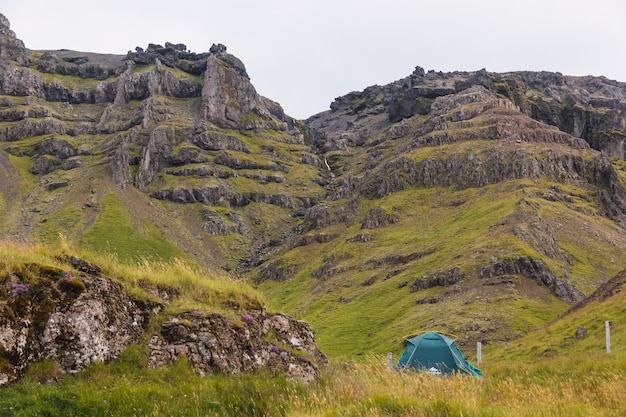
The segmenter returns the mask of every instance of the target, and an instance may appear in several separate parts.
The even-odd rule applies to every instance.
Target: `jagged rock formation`
[[[560,279],[548,268],[544,262],[528,257],[515,257],[510,259],[505,259],[494,262],[480,272],[479,278],[488,278],[501,277],[507,275],[515,275],[519,274],[535,280],[540,285],[548,287],[554,294],[565,302],[570,304],[582,300],[585,295],[572,284]]]
[[[604,151],[609,155],[624,159],[624,140],[626,136],[626,84],[599,77],[579,77],[565,76],[559,73],[535,72],[490,73],[486,71],[445,73],[432,71],[426,73],[418,66],[412,75],[385,86],[372,86],[362,92],[354,92],[336,99],[331,105],[331,111],[311,117],[308,121],[314,128],[324,126],[325,137],[318,139],[325,150],[340,149],[347,143],[354,143],[373,129],[380,129],[416,115],[428,115],[438,98],[443,98],[457,94],[471,87],[481,87],[509,100],[526,115],[539,122],[555,126],[562,132],[585,140],[592,148]]]
[[[3,280],[0,300],[0,386],[18,381],[28,365],[38,360],[49,359],[57,362],[62,372],[74,373],[94,363],[112,361],[130,344],[147,343],[151,352],[150,366],[165,366],[185,355],[200,374],[213,373],[234,374],[253,371],[262,367],[302,382],[310,382],[320,377],[319,366],[327,365],[327,358],[317,347],[312,329],[308,324],[281,314],[271,314],[264,310],[251,310],[243,314],[240,323],[233,322],[221,313],[193,311],[164,319],[157,334],[147,334],[149,321],[162,313],[165,306],[177,296],[175,289],[144,284],[152,298],[140,298],[128,295],[121,285],[103,274],[100,268],[79,258],[67,256],[58,259],[68,265],[67,269],[29,263],[12,267],[12,272]]]
[[[3,50],[0,65],[0,143],[3,150],[18,158],[31,157],[29,172],[38,176],[39,183],[23,204],[32,207],[50,201],[41,192],[63,189],[91,189],[96,196],[110,191],[99,192],[91,185],[106,176],[121,190],[139,190],[149,197],[162,202],[158,207],[173,203],[191,207],[185,229],[176,239],[203,264],[218,262],[229,268],[235,268],[237,260],[230,256],[224,242],[215,242],[215,237],[238,234],[242,242],[262,245],[292,228],[288,221],[280,223],[270,233],[254,214],[255,206],[268,204],[279,208],[279,218],[289,219],[294,212],[304,211],[323,193],[324,173],[314,150],[306,142],[303,127],[285,113],[279,105],[259,95],[252,84],[243,63],[219,43],[205,53],[189,52],[184,44],[149,45],[122,56],[107,55],[69,51],[29,51],[15,36],[3,16],[0,25],[0,44]],[[25,230],[24,225],[41,224],[62,214],[63,206],[57,201],[46,210],[10,212],[2,233],[16,236],[28,233],[34,238],[39,233],[36,227]],[[224,227],[232,222],[228,210],[213,210],[212,223],[197,227],[203,210],[198,204],[244,210],[252,206],[249,213],[236,213],[236,227]],[[95,219],[86,211],[77,223],[90,227]],[[209,255],[203,249],[199,239],[205,239],[218,248]],[[149,221],[160,225],[166,213],[155,211]],[[309,185],[308,189],[292,193],[299,185]],[[71,232],[77,237],[84,233],[85,229]]]
[[[457,189],[480,187],[505,181],[527,178],[534,179],[547,178],[558,181],[583,179],[594,185],[612,190],[607,196],[600,190],[598,198],[606,202],[607,211],[616,218],[621,219],[625,211],[623,186],[618,184],[616,175],[606,155],[598,154],[590,159],[577,151],[590,149],[585,141],[527,117],[510,101],[498,98],[482,86],[474,86],[455,94],[451,94],[433,99],[426,121],[404,129],[387,140],[386,133],[375,138],[371,145],[377,145],[380,141],[411,137],[402,150],[404,154],[427,147],[472,141],[495,141],[494,146],[476,148],[469,152],[440,152],[417,161],[413,158],[402,155],[394,158],[380,158],[379,152],[369,152],[365,168],[370,171],[361,178],[352,176],[347,184],[341,184],[338,193],[354,195],[355,191],[368,198],[379,198],[414,186],[431,187],[453,187]],[[535,147],[525,147],[525,143],[552,144],[563,144],[565,148],[544,148],[540,151]],[[332,110],[328,115],[330,123],[327,137],[332,141],[335,117]]]

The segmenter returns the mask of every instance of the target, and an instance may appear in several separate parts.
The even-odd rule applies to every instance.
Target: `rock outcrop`
[[[398,221],[398,217],[392,214],[387,213],[385,210],[379,207],[375,207],[370,209],[362,223],[361,228],[364,229],[373,229],[383,227],[385,227]]]
[[[163,308],[178,294],[173,288],[159,287],[146,283],[142,284],[152,296],[142,299],[128,294],[121,285],[104,275],[99,267],[76,257],[66,256],[58,259],[69,266],[65,269],[31,263],[16,266],[0,284],[0,386],[18,381],[29,364],[44,359],[55,361],[62,372],[75,373],[91,364],[112,361],[129,345],[146,341],[150,350],[150,366],[164,366],[185,356],[200,374],[214,373],[235,374],[267,368],[273,372],[304,382],[310,382],[320,377],[320,367],[328,363],[327,358],[316,346],[313,330],[308,324],[281,314],[271,314],[264,310],[251,310],[244,313],[238,321],[232,321],[221,313],[195,311],[167,317],[156,334],[146,334],[151,317],[163,313]]]
[[[23,64],[25,63],[25,47],[23,42],[17,38],[14,32],[10,28],[10,23],[6,17],[0,14],[0,68],[5,66],[8,60],[15,60]]]
[[[234,323],[219,313],[194,311],[177,316],[162,323],[160,333],[152,336],[149,345],[151,351],[150,362],[153,366],[164,366],[182,357],[187,358],[194,368],[203,375],[216,373],[235,374],[253,371],[260,368],[266,368],[276,374],[286,375],[290,378],[303,382],[312,382],[320,377],[319,365],[327,364],[327,357],[319,351],[315,343],[313,330],[306,323],[294,320],[284,315],[272,315],[263,310],[249,312],[242,317],[240,323]]]
[[[0,315],[0,385],[17,381],[30,363],[44,359],[50,359],[59,363],[61,371],[73,373],[91,364],[115,359],[128,345],[138,342],[146,329],[151,316],[160,312],[164,303],[147,302],[128,295],[124,292],[121,285],[100,274],[94,266],[76,258],[69,260],[79,268],[78,274],[73,271],[34,265],[23,265],[25,270],[39,269],[32,283],[23,281],[25,274],[17,270],[4,279],[3,285],[4,299],[0,304],[2,311]]]
[[[584,298],[584,294],[572,283],[558,278],[550,268],[542,261],[526,256],[503,259],[493,262],[479,273],[480,278],[486,278],[501,277],[507,275],[521,275],[534,280],[540,285],[547,287],[560,299],[566,303],[571,304],[579,301]]]
[[[415,292],[437,286],[450,286],[458,283],[464,278],[465,274],[458,268],[453,268],[453,269],[442,271],[416,279],[410,287],[410,292]]]

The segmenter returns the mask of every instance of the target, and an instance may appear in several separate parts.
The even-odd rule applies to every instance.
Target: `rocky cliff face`
[[[192,53],[182,44],[149,45],[146,49],[138,48],[123,57],[63,50],[53,51],[30,51],[16,38],[4,16],[0,22],[0,44],[2,48],[0,79],[0,142],[4,151],[17,158],[30,158],[28,172],[37,176],[39,192],[32,193],[24,200],[25,211],[7,211],[2,232],[9,235],[40,234],[39,228],[23,226],[42,224],[64,214],[64,199],[58,199],[45,210],[41,209],[42,201],[52,202],[41,193],[54,190],[68,196],[75,189],[88,189],[92,195],[83,207],[96,208],[98,200],[110,191],[92,185],[105,177],[122,190],[137,190],[162,203],[159,208],[171,203],[188,206],[183,234],[177,232],[179,244],[203,264],[217,262],[230,269],[236,267],[237,259],[228,253],[227,242],[216,240],[213,226],[202,223],[202,208],[194,204],[220,206],[226,210],[214,210],[211,222],[232,224],[228,209],[249,210],[237,214],[238,228],[222,227],[218,236],[242,234],[241,244],[263,245],[288,231],[293,225],[279,221],[271,230],[253,213],[259,204],[278,207],[281,219],[289,219],[294,213],[305,209],[324,192],[322,164],[305,139],[306,129],[284,113],[280,105],[259,95],[250,81],[244,64],[222,45],[214,45],[205,53]],[[90,227],[95,213],[86,211],[77,223]],[[165,211],[154,212],[150,222],[161,224]],[[202,238],[217,249],[210,254],[202,250]],[[87,229],[73,231],[74,236],[81,236]],[[134,207],[137,202],[128,200],[124,203]],[[128,199],[128,191],[121,198]]]
[[[579,77],[565,76],[559,73],[537,72],[490,73],[486,71],[445,73],[433,71],[426,72],[417,66],[413,74],[388,85],[370,87],[362,92],[354,92],[338,98],[332,103],[330,111],[312,117],[307,121],[314,127],[324,126],[325,138],[324,149],[341,148],[341,140],[335,134],[343,135],[343,143],[348,137],[353,142],[358,141],[357,137],[373,127],[380,129],[416,115],[428,115],[437,99],[455,95],[471,87],[479,86],[507,99],[522,112],[536,121],[557,127],[561,132],[585,140],[592,148],[623,159],[624,129],[626,93],[626,84],[599,77]]]
[[[438,97],[432,100],[426,121],[408,120],[397,125],[382,127],[384,133],[376,135],[365,143],[383,150],[385,142],[395,141],[402,151],[389,158],[383,158],[383,151],[367,151],[364,175],[350,177],[349,182],[340,184],[337,192],[341,195],[358,193],[368,198],[378,198],[416,186],[425,187],[453,187],[457,189],[481,187],[506,181],[527,178],[533,179],[548,178],[555,181],[576,180],[582,179],[593,185],[611,190],[607,211],[621,219],[626,210],[624,203],[624,188],[619,182],[615,171],[605,154],[585,155],[584,151],[591,148],[586,141],[568,134],[554,127],[534,120],[527,116],[511,101],[500,98],[482,86],[474,86],[457,93]],[[418,160],[407,155],[415,150],[478,141],[488,146],[476,146],[470,151],[443,150]],[[346,117],[337,109],[312,121],[321,129],[328,129],[324,139],[333,143],[335,136],[334,131],[337,118]],[[358,147],[358,142],[350,141],[343,149]],[[341,133],[347,136],[352,134],[351,128],[345,128],[349,133]],[[607,200],[600,191],[597,198]]]

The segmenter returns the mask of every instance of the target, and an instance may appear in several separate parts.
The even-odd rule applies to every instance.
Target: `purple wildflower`
[[[244,317],[244,321],[248,322],[246,323],[254,324],[255,322],[254,318],[253,317],[249,315],[245,315]]]
[[[278,346],[276,346],[272,345],[270,350],[272,351],[270,352],[279,353],[280,351],[280,350]]]
[[[291,351],[288,349],[287,349],[284,351],[288,356],[291,355]]]
[[[202,313],[196,309],[194,309],[191,314],[194,317],[198,317],[202,315]]]
[[[305,357],[302,356],[298,357],[298,361],[299,360],[302,362],[306,363],[310,363],[310,359],[309,359]]]
[[[73,275],[68,271],[67,271],[63,273],[61,279],[68,281],[71,281],[75,279]]]
[[[13,298],[16,298],[19,294],[26,293],[29,291],[32,286],[31,284],[12,284],[10,285],[11,289],[11,293]]]

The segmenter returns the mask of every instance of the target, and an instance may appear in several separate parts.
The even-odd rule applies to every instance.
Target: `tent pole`
[[[410,365],[413,357],[417,349],[417,346],[413,344],[413,351],[412,351],[410,356],[407,362],[407,365],[408,363],[410,367]]]

